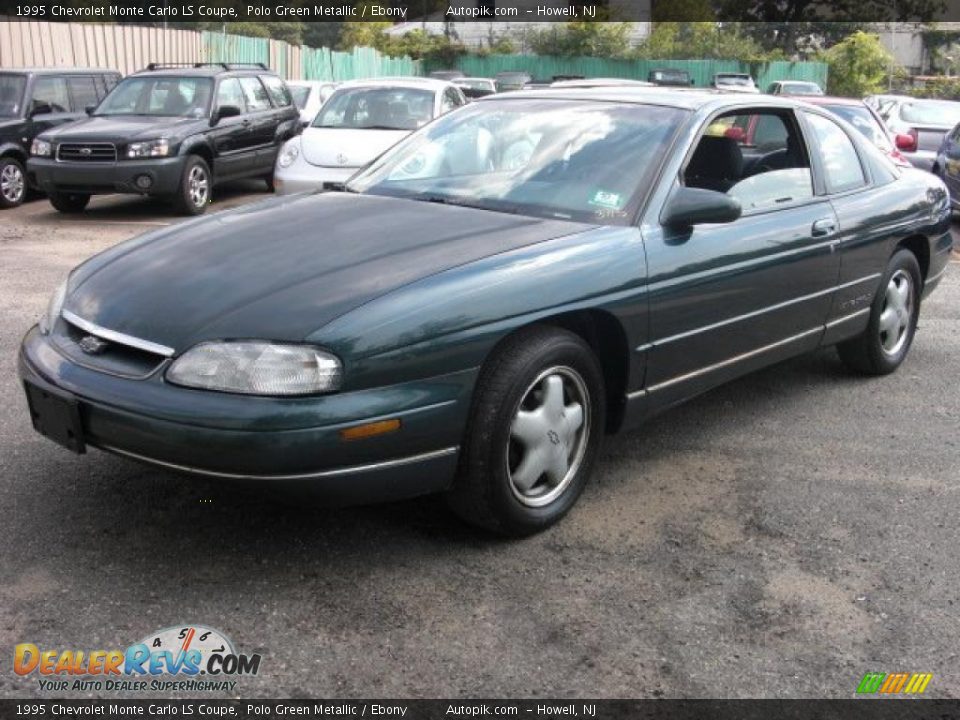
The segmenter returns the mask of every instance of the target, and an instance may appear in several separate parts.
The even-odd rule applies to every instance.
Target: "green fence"
[[[339,81],[372,77],[421,75],[421,63],[406,57],[391,57],[383,55],[371,48],[356,48],[351,52],[339,52],[324,48],[317,49],[301,47],[302,78],[312,80],[330,80]]]
[[[526,71],[536,79],[548,80],[558,75],[581,75],[585,77],[614,77],[647,80],[649,71],[660,68],[674,68],[688,71],[696,86],[702,87],[710,83],[714,74],[720,72],[746,72],[751,73],[762,90],[770,83],[779,80],[806,80],[815,82],[826,88],[827,68],[825,63],[781,61],[751,64],[738,61],[714,60],[620,60],[586,57],[562,57],[527,55],[492,55],[484,57],[467,55],[460,58],[456,66],[469,75],[479,77],[492,77],[503,71]],[[435,62],[424,68],[425,72],[442,68]]]

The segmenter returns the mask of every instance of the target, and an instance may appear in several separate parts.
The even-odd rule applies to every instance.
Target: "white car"
[[[305,126],[312,122],[325,101],[332,95],[338,84],[334,82],[316,81],[307,81],[291,80],[286,83],[291,93],[295,104],[300,112],[301,121]]]
[[[713,76],[712,87],[716,89],[728,92],[751,94],[759,94],[760,91],[751,75],[744,73],[718,73]]]
[[[439,116],[466,104],[466,99],[460,89],[450,82],[434,79],[412,78],[386,78],[345,82],[340,84],[321,109],[312,123],[298,136],[288,141],[278,154],[274,179],[277,194],[287,194],[339,185],[405,136]]]

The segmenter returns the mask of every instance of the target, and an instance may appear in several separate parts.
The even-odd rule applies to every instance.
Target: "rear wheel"
[[[49,194],[49,199],[54,208],[60,212],[73,214],[82,212],[88,204],[90,199],[90,195],[82,193],[70,193],[54,192]]]
[[[180,184],[175,200],[175,206],[178,212],[188,215],[198,215],[204,213],[211,200],[212,188],[212,179],[209,167],[202,157],[195,155],[190,155],[185,163]]]
[[[902,248],[893,255],[882,278],[871,308],[870,318],[866,330],[859,336],[838,345],[839,355],[846,365],[861,373],[875,375],[887,374],[896,370],[906,357],[913,340],[919,315],[922,280],[919,265],[913,253]]]
[[[456,513],[472,524],[507,535],[525,535],[541,530],[558,521],[573,506],[589,479],[603,432],[605,401],[603,378],[599,363],[588,345],[578,336],[558,328],[539,326],[517,334],[500,347],[485,365],[479,380],[461,456],[461,468],[447,499]]]
[[[27,192],[26,178],[22,162],[12,157],[0,158],[0,207],[9,208],[19,206],[25,199]]]

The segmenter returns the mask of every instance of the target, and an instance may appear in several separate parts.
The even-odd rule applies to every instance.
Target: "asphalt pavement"
[[[164,206],[135,198],[104,197],[78,217],[60,216],[42,199],[0,214],[0,627],[0,697],[135,697],[120,691],[43,693],[34,675],[22,679],[12,671],[13,645],[29,642],[48,649],[122,649],[161,628],[196,622],[220,629],[242,652],[263,654],[259,675],[241,679],[232,697],[851,697],[864,672],[932,672],[927,696],[960,697],[960,559],[960,255],[922,311],[919,331],[906,364],[893,376],[867,380],[846,372],[830,349],[795,359],[727,385],[658,418],[642,430],[608,440],[594,478],[574,511],[554,529],[521,541],[493,539],[460,524],[437,499],[337,510],[295,507],[234,486],[158,470],[94,450],[79,458],[33,432],[15,368],[18,343],[69,269],[98,251],[151,228],[178,221]],[[265,197],[259,183],[221,191],[213,211]]]

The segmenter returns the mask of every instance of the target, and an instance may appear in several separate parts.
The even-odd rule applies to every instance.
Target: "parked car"
[[[532,82],[533,78],[529,73],[522,71],[504,71],[496,74],[495,81],[498,92],[512,91],[522,89],[527,85]]]
[[[458,86],[465,96],[470,99],[477,99],[497,92],[496,84],[494,80],[487,78],[464,77],[453,80],[453,83]]]
[[[312,122],[323,103],[330,97],[336,88],[338,83],[332,82],[295,80],[286,82],[294,103],[300,112],[301,123],[306,126]]]
[[[960,123],[947,133],[938,151],[936,160],[934,164],[934,172],[938,174],[945,183],[950,193],[951,205],[954,210],[960,209]]]
[[[612,87],[654,87],[654,84],[649,82],[623,78],[590,78],[588,79],[557,81],[553,82],[550,87],[559,88],[579,88]]]
[[[422,78],[389,78],[343,82],[330,97],[309,127],[286,143],[276,161],[275,178],[276,192],[286,194],[338,185],[405,136],[436,117],[466,104],[467,100],[460,89],[451,82]]]
[[[760,92],[755,83],[753,78],[749,74],[741,73],[718,73],[713,76],[711,86],[715,89],[730,92],[756,94]]]
[[[911,164],[920,169],[939,173],[940,168],[936,166],[936,156],[945,136],[960,120],[960,103],[950,101],[909,98],[892,99],[882,105],[879,113],[890,130],[896,134],[897,148],[901,151]]]
[[[299,114],[283,81],[264,66],[211,63],[186,67],[153,65],[122,80],[85,119],[41,133],[33,142],[27,171],[57,210],[67,213],[82,212],[93,194],[133,193],[171,200],[179,212],[190,215],[204,213],[210,201],[214,185],[224,180],[260,176],[271,186],[274,161],[284,141],[299,131]]]
[[[827,96],[807,96],[803,98],[806,102],[825,108],[849,123],[890,158],[893,163],[902,167],[909,167],[910,163],[902,153],[897,149],[895,137],[887,127],[875,110],[861,101],[851,98]]]
[[[97,68],[21,68],[0,71],[0,209],[19,206],[26,198],[28,191],[26,164],[33,139],[42,132],[86,116],[86,108],[99,102],[120,79],[119,71]]]
[[[437,70],[429,72],[429,77],[434,79],[448,81],[452,81],[466,76],[466,74],[459,70]]]
[[[648,74],[648,81],[652,84],[660,86],[689,87],[693,85],[693,81],[687,71],[670,68],[661,68],[652,70]]]
[[[767,89],[767,93],[773,95],[812,96],[821,96],[825,94],[822,89],[816,82],[788,80],[772,82]]]
[[[728,94],[619,89],[614,100],[606,90],[536,91],[489,96],[439,119],[404,139],[337,191],[273,199],[139,237],[99,254],[73,271],[23,341],[18,362],[35,428],[77,453],[91,446],[154,465],[216,477],[305,486],[339,503],[443,492],[467,521],[507,534],[525,534],[547,527],[569,511],[589,481],[603,434],[625,429],[732,378],[801,353],[836,344],[847,365],[871,376],[894,372],[908,356],[922,302],[945,272],[952,245],[947,190],[938,177],[909,170],[898,172],[875,147],[824,109],[764,95],[752,103]],[[785,124],[788,154],[776,168],[756,163],[747,175],[737,142],[702,132],[719,118],[770,114]],[[535,149],[519,165],[509,147],[536,137]]]

